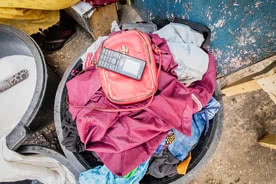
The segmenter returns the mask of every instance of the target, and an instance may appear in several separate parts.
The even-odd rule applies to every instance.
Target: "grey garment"
[[[176,72],[179,81],[184,83],[188,85],[195,81],[201,80],[203,75],[204,75],[208,68],[209,58],[207,53],[203,50],[200,47],[204,41],[204,38],[202,34],[190,28],[189,26],[177,23],[170,23],[161,29],[153,33],[160,35],[161,38],[165,38],[176,63],[178,63],[178,67],[176,68]]]
[[[177,165],[180,161],[173,156],[168,150],[169,149],[165,149],[159,154],[153,154],[151,158],[148,170],[148,173],[153,176],[157,178],[162,178],[167,176],[170,177],[176,175],[177,175]]]
[[[173,22],[176,23],[184,24],[188,26],[199,33],[201,33],[203,36],[205,40],[204,41],[201,46],[201,48],[205,48],[206,49],[210,47],[211,30],[206,26],[203,24],[196,22],[194,22],[190,20],[178,18],[177,17],[173,19]]]
[[[204,41],[204,38],[202,34],[192,29],[188,26],[183,24],[177,23],[170,23],[154,33],[159,35],[162,38],[164,38],[168,41],[172,42],[181,43],[193,44],[198,47],[200,47]]]

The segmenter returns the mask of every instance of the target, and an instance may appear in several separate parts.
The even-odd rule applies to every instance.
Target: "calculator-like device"
[[[146,62],[143,60],[130,56],[121,53],[110,49],[104,48],[102,48],[97,66],[118,73],[129,77],[138,80],[140,80],[142,76],[145,66]]]

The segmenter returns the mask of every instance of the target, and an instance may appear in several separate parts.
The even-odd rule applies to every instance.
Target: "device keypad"
[[[145,61],[126,55],[116,51],[105,48],[102,48],[98,64],[99,67],[107,69],[112,71],[132,78],[138,80],[140,80],[145,66]]]

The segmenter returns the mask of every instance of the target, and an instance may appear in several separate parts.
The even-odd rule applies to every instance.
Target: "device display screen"
[[[101,52],[101,53],[97,66],[123,75],[137,80],[140,80],[141,78],[146,65],[146,61],[127,55],[121,53],[116,51],[105,48],[103,48]]]
[[[128,59],[126,59],[123,67],[123,71],[130,73],[136,76],[138,75],[140,65],[139,64],[139,63],[133,61]]]

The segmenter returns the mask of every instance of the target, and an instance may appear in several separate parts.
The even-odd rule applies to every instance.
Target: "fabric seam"
[[[193,100],[198,106],[198,110],[199,112],[202,108],[202,105],[199,99],[193,94],[191,95]]]

